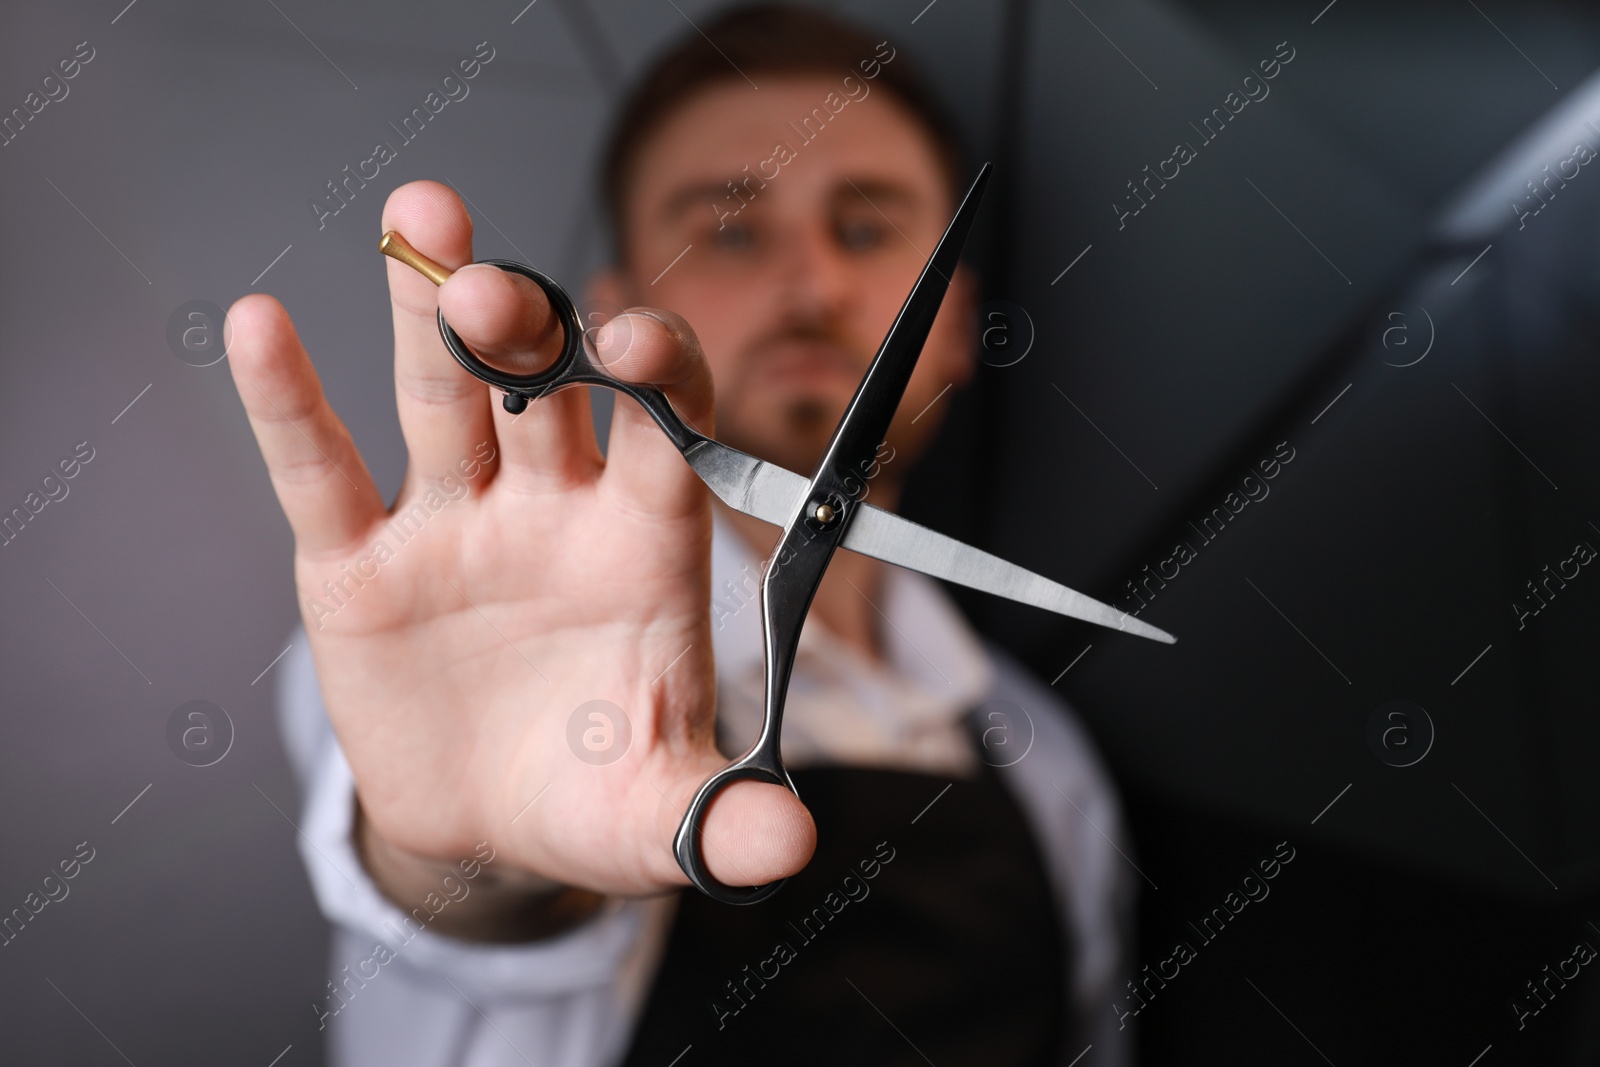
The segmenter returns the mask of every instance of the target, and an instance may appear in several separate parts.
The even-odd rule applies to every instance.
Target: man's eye
[[[731,222],[712,232],[712,242],[715,248],[731,251],[744,251],[750,249],[755,244],[755,235],[749,226]]]
[[[885,228],[881,223],[868,220],[843,221],[838,228],[838,238],[845,249],[861,251],[875,248],[882,244],[885,239]]]

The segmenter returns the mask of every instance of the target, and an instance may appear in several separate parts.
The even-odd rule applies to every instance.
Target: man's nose
[[[806,227],[792,232],[785,243],[782,266],[784,290],[794,309],[812,315],[838,316],[849,307],[859,281],[853,274],[849,260],[827,227]]]

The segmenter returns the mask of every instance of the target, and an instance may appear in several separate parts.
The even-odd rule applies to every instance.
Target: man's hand
[[[514,872],[610,894],[644,894],[687,883],[672,855],[671,840],[694,790],[724,762],[713,745],[715,688],[709,620],[710,496],[668,440],[632,400],[618,399],[606,459],[595,442],[586,389],[571,389],[539,399],[515,418],[502,410],[498,394],[456,365],[437,335],[436,307],[483,357],[548,364],[562,333],[541,290],[528,280],[485,266],[459,270],[439,288],[400,263],[386,260],[392,302],[398,416],[410,457],[395,508],[386,508],[346,428],[330,407],[284,308],[268,295],[245,296],[229,310],[233,376],[296,542],[296,582],[326,706],[354,774],[367,828],[390,854],[450,862],[487,839]],[[731,786],[714,802],[705,824],[706,861],[717,879],[737,886],[763,883],[795,873],[810,856],[816,835],[807,811],[787,790],[748,781]],[[697,341],[685,322],[670,313],[635,309],[597,336],[599,354],[618,378],[658,385],[688,422],[710,433],[713,382]],[[452,268],[471,262],[471,224],[457,196],[447,186],[416,181],[390,195],[382,226],[399,230],[424,254]],[[569,745],[569,718],[592,700],[611,701],[627,714],[632,741],[615,763],[587,763]]]

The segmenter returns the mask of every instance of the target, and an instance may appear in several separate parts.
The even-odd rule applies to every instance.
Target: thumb
[[[738,781],[717,792],[707,806],[697,841],[706,867],[717,881],[730,886],[762,885],[794,875],[804,868],[815,851],[816,831],[812,816],[796,795],[783,787],[763,782]],[[662,837],[670,853],[672,842],[695,794],[719,766],[712,765],[684,779],[671,800],[663,795]]]

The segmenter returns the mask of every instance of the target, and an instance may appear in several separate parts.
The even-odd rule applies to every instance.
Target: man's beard
[[[809,477],[814,472],[848,403],[848,399],[814,395],[800,395],[781,400],[770,416],[744,426],[732,418],[719,418],[719,426],[724,428],[725,443]],[[751,346],[751,353],[770,351],[788,343],[819,344],[851,356],[852,364],[861,350],[836,324],[820,320],[791,321]],[[861,369],[865,369],[867,361],[861,359]]]
[[[728,429],[718,434],[726,444],[788,469],[809,478],[820,462],[843,410],[833,403],[817,397],[801,397],[783,403],[773,420],[760,427],[741,427],[736,422],[719,420]]]

